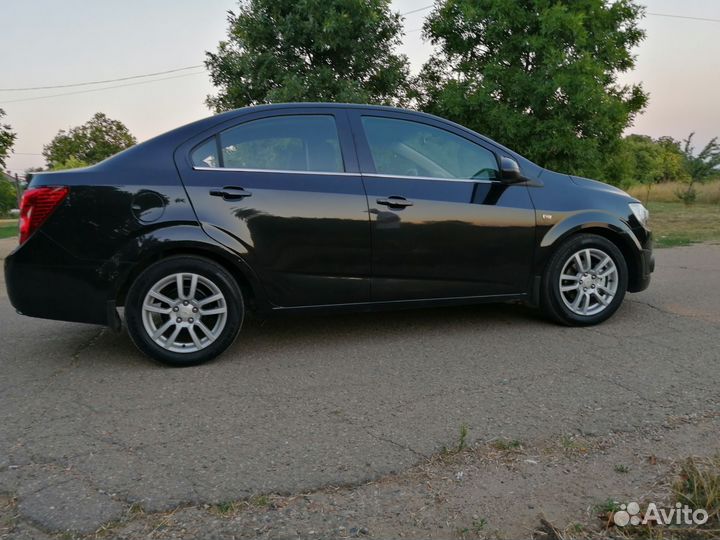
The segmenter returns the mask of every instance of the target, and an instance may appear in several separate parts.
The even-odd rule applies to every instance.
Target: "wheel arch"
[[[173,256],[184,255],[192,255],[208,259],[222,266],[231,274],[241,289],[247,308],[258,311],[264,311],[266,307],[266,299],[261,285],[254,273],[244,260],[220,245],[208,241],[193,241],[162,242],[154,249],[144,251],[124,272],[114,293],[114,301],[117,306],[123,306],[128,292],[133,282],[146,268],[159,261]]]
[[[628,271],[628,291],[632,292],[638,288],[642,272],[642,247],[638,240],[627,225],[613,216],[603,213],[593,213],[589,214],[577,214],[557,224],[546,232],[540,243],[541,256],[536,267],[536,275],[541,276],[545,271],[548,263],[554,252],[570,238],[578,234],[594,234],[605,238],[618,247],[624,257]]]

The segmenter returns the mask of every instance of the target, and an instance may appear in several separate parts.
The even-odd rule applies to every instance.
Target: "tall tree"
[[[623,131],[646,103],[647,97],[640,85],[619,85],[617,75],[632,68],[635,62],[631,51],[645,36],[637,24],[644,10],[632,0],[437,0],[424,26],[425,34],[437,48],[435,54],[424,66],[420,77],[422,88],[421,106],[425,110],[448,117],[486,134],[511,147],[543,166],[572,173],[603,177],[603,159],[616,148]]]
[[[229,12],[229,30],[227,40],[220,42],[217,52],[208,52],[206,62],[213,84],[220,89],[218,95],[208,97],[207,104],[218,111],[261,103],[300,101],[330,101],[392,104],[404,102],[410,92],[408,62],[406,57],[393,51],[401,42],[402,25],[400,16],[390,10],[390,0],[240,0],[238,13]]]
[[[679,141],[676,140],[669,136],[664,136],[657,139],[656,143],[662,149],[661,154],[661,171],[660,182],[672,181],[673,180],[684,181],[688,176],[688,172],[685,164],[684,155]]]
[[[6,160],[12,150],[12,148],[17,137],[17,133],[13,132],[10,125],[0,122],[0,170],[4,169],[6,165]],[[4,110],[0,108],[0,121],[5,115]]]
[[[122,122],[108,118],[104,113],[96,113],[89,121],[80,126],[72,128],[68,131],[60,130],[50,143],[43,148],[43,154],[49,168],[67,168],[66,163],[94,164],[136,144],[136,139]]]
[[[647,188],[646,197],[646,203],[649,199],[650,193],[653,186],[658,183],[672,180],[685,181],[687,175],[684,156],[679,142],[669,137],[662,137],[656,140],[646,135],[631,134],[622,139],[607,161],[605,170],[607,175],[617,184],[628,186],[639,182]]]
[[[706,181],[720,176],[720,145],[717,137],[712,138],[699,153],[695,154],[695,148],[693,142],[694,133],[690,133],[687,139],[684,140],[683,153],[685,157],[686,168],[689,176],[687,187],[684,191],[677,192],[677,196],[687,204],[694,203],[696,196],[695,183],[702,183]]]
[[[0,216],[4,215],[12,209],[17,208],[17,198],[15,185],[9,182],[4,179],[0,178]]]

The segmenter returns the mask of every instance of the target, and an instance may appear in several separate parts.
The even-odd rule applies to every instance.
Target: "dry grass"
[[[687,190],[687,184],[676,182],[668,182],[659,184],[652,185],[649,194],[649,200],[647,186],[641,185],[632,186],[627,191],[631,196],[635,197],[644,202],[648,202],[677,203],[681,202],[677,194]],[[720,180],[716,180],[705,184],[695,184],[694,188],[697,193],[696,203],[705,204],[720,204]]]
[[[600,517],[606,522],[610,537],[631,540],[707,540],[720,538],[720,455],[710,458],[689,458],[680,465],[677,478],[672,484],[672,499],[665,506],[672,509],[677,502],[694,510],[704,509],[710,518],[704,525],[663,525],[652,522],[623,528],[612,527],[612,518],[617,509],[615,503],[609,502],[598,508]]]
[[[657,247],[669,247],[709,241],[720,241],[720,205],[714,205],[697,203],[689,206],[679,202],[668,203],[652,202],[648,206],[650,213],[650,224]]]
[[[694,509],[704,509],[708,512],[709,518],[708,525],[720,526],[720,455],[707,459],[688,458],[681,468],[680,476],[672,488],[677,502],[685,504]]]

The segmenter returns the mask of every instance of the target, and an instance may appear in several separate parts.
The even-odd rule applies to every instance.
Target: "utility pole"
[[[16,190],[17,207],[19,210],[21,203],[21,196],[22,198],[21,188],[18,175],[16,172],[14,175]]]

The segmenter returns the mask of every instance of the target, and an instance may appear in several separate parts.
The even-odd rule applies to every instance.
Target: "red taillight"
[[[28,189],[22,196],[20,211],[20,244],[24,243],[46,220],[63,200],[67,195],[70,190],[66,187],[40,187]]]

